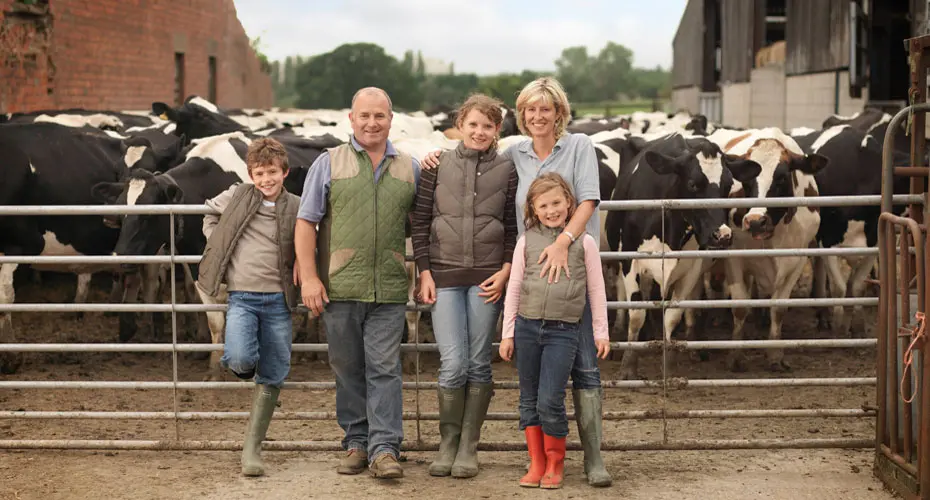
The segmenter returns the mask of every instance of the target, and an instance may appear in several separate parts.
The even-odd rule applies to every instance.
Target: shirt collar
[[[395,157],[398,156],[398,152],[389,139],[386,144],[385,156]],[[358,142],[353,134],[351,137],[351,143],[356,152],[362,153],[364,149]]]
[[[523,153],[530,154],[535,157],[536,157],[535,151],[533,149],[533,143],[532,138],[519,146],[519,151]],[[553,148],[553,153],[561,149],[566,146],[569,139],[569,134],[565,133],[557,141]]]

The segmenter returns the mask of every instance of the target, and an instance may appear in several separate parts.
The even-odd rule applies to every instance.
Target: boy
[[[241,458],[242,475],[259,476],[265,473],[259,452],[275,407],[280,388],[289,371],[292,339],[291,311],[297,306],[297,293],[293,277],[295,261],[294,231],[300,198],[284,190],[283,182],[289,171],[287,153],[282,144],[271,138],[263,138],[250,143],[246,158],[247,169],[253,184],[243,183],[235,184],[206,203],[222,215],[204,215],[203,232],[208,239],[199,269],[198,286],[209,295],[218,297],[224,282],[228,292],[224,352],[220,363],[241,379],[255,379],[256,387]]]

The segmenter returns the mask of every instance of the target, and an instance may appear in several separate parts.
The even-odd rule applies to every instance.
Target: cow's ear
[[[634,155],[639,153],[647,146],[648,142],[644,138],[636,136],[629,136],[627,139],[630,147],[633,151]]]
[[[124,184],[119,182],[100,182],[93,186],[91,192],[93,198],[105,204],[113,204],[122,192],[124,188]]]
[[[167,183],[164,189],[169,204],[181,204],[183,197],[183,192],[181,188],[176,184],[172,183]]]
[[[152,110],[153,114],[160,117],[161,119],[176,122],[178,117],[176,112],[173,108],[166,104],[162,102],[153,102],[152,106]]]
[[[789,170],[799,170],[807,174],[812,175],[816,174],[819,171],[828,166],[829,160],[827,157],[814,153],[802,155],[792,155],[789,166]]]
[[[755,161],[748,159],[744,159],[734,155],[723,155],[725,165],[730,171],[734,178],[741,183],[745,183],[758,176],[761,171],[761,166]]]
[[[678,158],[671,157],[655,151],[647,151],[644,156],[644,159],[655,172],[661,175],[676,174],[680,172],[681,166]]]

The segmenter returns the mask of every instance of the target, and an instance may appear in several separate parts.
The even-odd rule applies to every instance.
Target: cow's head
[[[734,183],[734,179],[743,183],[750,181],[760,173],[762,167],[754,161],[724,154],[717,145],[703,139],[689,139],[683,153],[674,158],[653,150],[646,151],[643,158],[655,172],[661,175],[673,175],[678,177],[676,198],[682,199],[726,198]],[[685,220],[691,225],[700,248],[726,248],[732,243],[732,231],[727,224],[727,208],[700,208],[682,211]]]
[[[708,130],[708,120],[706,116],[699,114],[692,116],[691,121],[684,126],[684,129],[687,130],[693,131],[695,135],[708,135],[709,131]]]
[[[242,125],[223,113],[213,104],[199,97],[190,96],[183,105],[173,108],[162,102],[153,102],[151,111],[160,118],[174,122],[177,126],[172,132],[176,135],[185,137],[189,140],[213,136],[238,131],[246,130]]]
[[[805,154],[793,139],[775,127],[750,132],[732,140],[727,148],[727,152],[745,159],[753,160],[761,166],[761,173],[751,182],[744,183],[736,196],[751,198],[765,198],[818,196],[818,191],[816,181],[813,176],[828,165],[829,160],[824,156],[815,153]],[[772,237],[779,223],[790,224],[799,209],[794,207],[762,207],[733,210],[732,220],[735,225],[750,233],[754,239],[768,239]]]
[[[180,204],[183,200],[183,192],[174,179],[167,175],[156,174],[139,168],[130,169],[126,180],[122,182],[103,182],[93,186],[93,195],[99,200],[107,204],[130,205],[157,205]],[[114,250],[115,255],[154,255],[170,241],[170,223],[167,215],[130,214],[119,216],[120,235]],[[177,218],[175,230],[178,235],[181,230],[181,218]],[[135,265],[129,265],[126,269],[135,269]]]

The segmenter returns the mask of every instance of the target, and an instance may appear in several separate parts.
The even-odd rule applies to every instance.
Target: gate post
[[[876,332],[878,337],[876,450],[874,473],[887,486],[909,500],[930,500],[930,369],[923,369],[930,357],[925,339],[924,313],[929,310],[924,270],[930,264],[925,249],[930,242],[924,222],[930,218],[926,185],[928,170],[924,163],[924,152],[926,148],[925,114],[930,108],[927,99],[927,70],[930,65],[930,35],[907,39],[911,74],[908,106],[896,114],[889,124],[883,143],[881,215],[879,221],[879,266],[880,288],[878,321]],[[909,204],[909,217],[894,216],[891,202],[896,174],[910,177],[910,193],[924,195],[924,208]],[[910,139],[910,167],[894,167],[892,159],[894,151],[894,138],[905,118]],[[913,245],[915,253],[913,258],[909,249]]]

